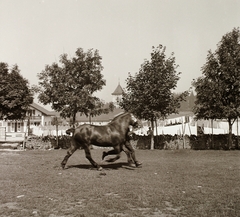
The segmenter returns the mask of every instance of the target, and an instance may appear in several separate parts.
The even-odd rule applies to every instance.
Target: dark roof
[[[185,116],[194,116],[194,113],[191,111],[181,111],[177,114],[175,114],[175,113],[168,116],[167,115],[167,119],[171,119],[180,117]]]
[[[34,108],[39,111],[48,116],[55,116],[56,114],[56,112],[54,111],[49,111],[43,107],[33,102],[30,106]]]
[[[108,122],[114,118],[114,117],[120,113],[124,112],[124,110],[120,108],[116,108],[112,111],[114,112],[110,112],[107,114],[103,114],[93,117],[91,117],[91,122]],[[39,111],[48,116],[58,116],[61,114],[58,112],[54,111],[50,111],[41,106],[36,103],[33,102],[30,106]],[[80,113],[77,113],[76,117],[76,121],[81,122],[89,122],[89,117],[88,117],[84,115],[80,115]]]
[[[110,112],[107,114],[102,114],[98,116],[92,117],[91,118],[91,122],[108,122],[112,120],[115,116],[123,112],[124,112],[124,110],[120,108],[116,108],[112,111],[114,112]],[[87,117],[84,115],[80,115],[80,113],[77,113],[76,117],[76,121],[79,122],[89,122],[89,117]]]
[[[118,84],[117,88],[115,90],[112,94],[113,95],[122,95],[123,91],[124,92],[120,84]]]
[[[91,122],[108,122],[112,120],[115,116],[123,112],[124,112],[124,110],[120,108],[115,108],[114,111],[107,114],[103,114],[98,116],[92,117],[91,118]],[[187,116],[193,116],[194,114],[194,113],[190,111],[185,111],[187,112],[180,112],[177,114],[172,114],[167,117],[167,119],[178,118],[178,117]],[[89,117],[87,117],[84,115],[79,116],[81,115],[78,112],[76,116],[76,121],[79,122],[89,122]]]

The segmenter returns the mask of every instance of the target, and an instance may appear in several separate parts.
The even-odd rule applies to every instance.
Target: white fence
[[[37,136],[49,136],[47,135],[55,136],[57,135],[56,131],[56,127],[55,126],[41,127],[33,126],[32,128],[31,126],[32,132],[33,134]],[[66,135],[66,130],[70,128],[69,126],[63,127],[65,126],[59,126],[58,129],[58,136],[65,135]]]
[[[227,134],[229,130],[228,129],[228,123],[223,121],[203,121],[201,122],[194,122],[175,125],[167,126],[158,126],[157,128],[157,133],[155,128],[154,130],[154,135],[158,134],[159,135],[163,134],[168,135],[197,135],[197,126],[199,126],[203,127],[205,135],[206,134],[218,134]],[[56,126],[40,127],[34,126],[30,128],[32,128],[33,134],[39,136],[45,136],[49,135],[56,136]],[[233,134],[238,135],[240,135],[240,121],[239,123],[235,122],[233,125],[232,130]],[[59,126],[58,131],[58,135],[66,135],[66,130],[69,129],[69,126]],[[148,127],[149,126],[144,126],[144,127],[136,131],[137,134],[142,135],[147,135]],[[213,127],[212,129],[212,125],[213,123]]]
[[[166,126],[158,126],[157,128],[157,133],[155,128],[154,130],[154,135],[159,135],[163,134],[168,135],[197,135],[197,126],[201,126],[203,130],[204,134],[212,134],[212,133],[216,135],[221,134],[228,134],[229,132],[229,127],[227,122],[221,121],[215,121],[212,123],[211,121],[206,121],[202,122],[196,122],[180,124],[176,125]],[[232,127],[232,133],[236,135],[240,135],[240,122],[235,122]],[[143,135],[147,135],[148,127],[149,126],[144,126],[143,128],[138,130],[136,134]],[[213,123],[213,127],[212,126]]]

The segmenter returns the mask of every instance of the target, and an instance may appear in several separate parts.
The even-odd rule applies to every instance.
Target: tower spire
[[[113,103],[116,105],[114,106],[118,106],[118,105],[122,98],[123,90],[120,84],[120,80],[119,78],[119,82],[117,87],[113,93],[112,92],[113,99]]]

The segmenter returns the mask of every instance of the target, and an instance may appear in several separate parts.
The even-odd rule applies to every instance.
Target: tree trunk
[[[157,123],[157,119],[155,120],[156,132],[156,141],[155,139],[156,145],[159,143],[158,140],[158,128],[157,130],[158,126]]]
[[[27,123],[27,136],[29,136],[30,132],[30,116],[28,116]]]
[[[213,138],[213,119],[211,119],[211,126],[212,132],[211,137],[211,141],[212,149],[214,147]]]
[[[56,123],[55,121],[56,127],[56,146],[58,149],[59,144],[58,135],[58,119],[59,118],[55,117],[56,119]]]
[[[151,137],[151,144],[150,149],[153,150],[154,150],[154,132],[153,134],[154,130],[154,121],[152,118],[151,123],[152,130]]]
[[[158,135],[157,124],[157,120],[155,120],[156,132],[156,137]]]
[[[91,124],[91,115],[89,113],[89,124]]]
[[[76,117],[76,113],[74,113],[72,119],[73,117],[72,122],[74,129],[75,127]]]
[[[231,149],[232,147],[232,128],[233,122],[232,124],[231,119],[228,119],[229,128],[228,143],[228,148]]]
[[[235,149],[237,149],[238,151],[239,147],[239,139],[238,126],[238,116],[237,119],[237,141]]]

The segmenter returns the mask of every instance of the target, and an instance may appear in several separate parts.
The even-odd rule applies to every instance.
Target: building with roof
[[[30,120],[30,125],[41,126],[39,125],[44,126],[51,125],[51,120],[54,116],[58,115],[58,113],[54,111],[50,111],[41,106],[36,103],[33,102],[30,106],[29,113],[28,115]]]
[[[122,99],[123,92],[124,92],[122,87],[121,86],[119,82],[118,85],[112,94],[113,98],[112,97],[112,101],[116,107],[119,107],[119,103]]]
[[[80,125],[86,123],[90,123],[96,125],[104,125],[108,123],[116,116],[123,112],[124,110],[120,108],[116,108],[111,112],[110,112],[107,114],[103,114],[96,116],[92,117],[88,117],[84,115],[79,115],[81,114],[77,113],[76,118],[76,122]]]
[[[27,116],[24,120],[1,120],[0,123],[0,141],[22,141],[24,138],[28,128],[28,120],[30,124],[30,128],[34,127],[51,125],[52,116],[53,118],[57,113],[53,111],[49,111],[43,107],[33,102],[30,106],[28,111]]]

